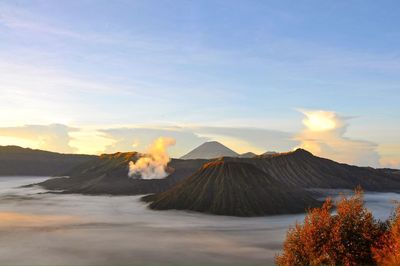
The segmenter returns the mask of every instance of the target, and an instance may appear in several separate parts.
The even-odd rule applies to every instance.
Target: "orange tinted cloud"
[[[318,110],[303,110],[301,111],[304,115],[303,123],[305,128],[294,138],[300,142],[299,146],[317,155],[338,161],[353,164],[371,166],[379,166],[379,156],[376,150],[376,145],[372,142],[351,139],[345,136],[347,125],[346,120],[334,112]]]

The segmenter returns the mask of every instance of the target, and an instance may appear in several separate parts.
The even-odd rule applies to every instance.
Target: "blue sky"
[[[400,31],[400,5],[397,1],[16,1],[0,2],[0,89],[3,101],[0,120],[0,144],[17,144],[65,151],[98,153],[118,149],[143,149],[150,140],[147,136],[178,134],[174,155],[178,156],[205,140],[214,139],[233,145],[240,151],[285,150],[305,145],[304,130],[310,130],[303,122],[311,112],[340,121],[341,126],[330,129],[339,140],[370,142],[367,153],[373,152],[377,160],[365,162],[377,166],[400,166]],[[325,157],[337,154],[331,137],[312,135],[320,148],[312,151]],[[62,127],[65,143],[59,147],[52,146]],[[351,155],[339,159],[352,163],[364,163]],[[345,154],[350,151],[344,148],[339,151]],[[328,150],[320,147],[331,146]]]

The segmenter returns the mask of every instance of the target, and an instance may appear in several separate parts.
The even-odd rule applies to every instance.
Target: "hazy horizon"
[[[0,90],[2,99],[0,123],[0,145],[17,145],[59,152],[96,154],[120,151],[143,151],[155,139],[162,136],[175,138],[177,144],[170,149],[171,157],[180,157],[205,141],[216,140],[238,152],[286,151],[301,147],[317,155],[342,162],[364,166],[400,168],[400,56],[400,37],[398,32],[400,5],[395,1],[350,1],[319,2],[255,1],[250,3],[239,1],[204,1],[200,2],[174,1],[17,1],[0,1]]]

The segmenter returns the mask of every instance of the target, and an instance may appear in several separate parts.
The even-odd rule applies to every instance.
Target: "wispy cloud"
[[[172,156],[180,157],[191,149],[208,140],[208,138],[202,137],[197,134],[189,128],[168,126],[138,127],[131,126],[129,127],[118,127],[106,129],[99,129],[99,131],[104,133],[108,138],[116,140],[115,142],[105,147],[105,152],[128,151],[136,150],[139,151],[145,151],[155,138],[156,139],[161,136],[170,137],[177,140],[177,145],[170,148]]]
[[[70,114],[79,103],[77,100],[82,94],[91,92],[96,94],[116,92],[111,86],[86,80],[56,69],[48,69],[43,66],[36,67],[24,64],[17,64],[8,62],[0,58],[0,90],[2,97],[2,104],[0,108],[3,112],[13,112],[13,117],[3,116],[0,120],[0,124],[6,125],[21,124],[30,121],[34,123],[51,123],[55,121],[59,123],[68,123],[72,118]]]
[[[116,39],[106,35],[98,34],[91,32],[86,32],[70,29],[54,21],[48,20],[33,13],[26,9],[20,7],[3,4],[4,5],[0,5],[0,24],[12,30],[30,32],[45,35],[59,37],[76,39],[76,40],[97,42],[110,43],[115,43]]]
[[[240,153],[251,151],[259,154],[268,151],[287,151],[299,147],[305,148],[316,155],[341,162],[365,166],[400,168],[398,145],[394,144],[386,145],[379,145],[367,141],[352,139],[347,137],[348,118],[343,117],[334,112],[317,110],[302,110],[305,117],[303,121],[305,128],[298,133],[287,132],[260,128],[236,127],[182,126],[136,126],[132,125],[118,126],[107,126],[73,127],[58,124],[44,125],[31,125],[12,127],[0,127],[0,145],[13,144],[54,151],[95,154],[131,151],[145,152],[153,140],[161,136],[177,139],[176,145],[170,149],[172,157],[179,157],[206,141],[217,140]]]
[[[79,152],[95,153],[144,148],[155,137],[170,134],[179,140],[173,155],[178,156],[206,140],[215,139],[231,146],[239,152],[243,151],[288,150],[300,144],[312,146],[328,156],[342,154],[340,160],[365,164],[376,163],[375,144],[348,138],[347,126],[351,121],[332,112],[326,119],[340,124],[328,130],[315,132],[310,124],[299,134],[294,133],[301,125],[296,115],[291,113],[293,106],[304,106],[309,108],[341,110],[345,107],[366,117],[372,114],[371,109],[385,110],[385,123],[395,124],[398,119],[400,57],[395,49],[365,49],[346,43],[336,45],[323,39],[302,37],[291,29],[307,17],[286,9],[283,13],[268,7],[268,17],[263,11],[257,27],[245,25],[235,17],[243,11],[227,3],[225,7],[233,8],[238,14],[214,20],[211,28],[207,21],[196,18],[185,23],[186,14],[166,12],[151,4],[144,9],[158,12],[164,17],[132,16],[130,11],[137,11],[136,6],[117,19],[113,18],[111,28],[96,11],[99,5],[72,4],[60,17],[47,10],[61,11],[57,5],[50,2],[42,6],[29,3],[19,5],[12,1],[2,1],[0,5],[0,90],[2,101],[0,112],[9,114],[0,117],[0,126],[9,127],[15,125],[61,123],[67,125],[78,125],[82,130],[70,132],[72,147],[82,147]],[[384,165],[395,164],[397,158],[379,145],[379,153],[388,155],[379,161]],[[224,31],[227,21],[238,22],[238,32]],[[368,158],[359,158],[358,153],[351,150],[368,152]],[[238,7],[259,12],[266,6],[259,4],[260,10],[253,10],[254,6]],[[384,138],[383,132],[373,141],[380,144]],[[193,10],[193,4],[188,4],[180,10]],[[129,5],[120,5],[118,11],[127,10]],[[93,10],[93,18],[81,14]],[[84,6],[78,15],[74,13],[78,6]],[[88,130],[87,125],[103,125]],[[184,125],[176,129],[169,125]],[[139,129],[138,125],[150,124]],[[150,125],[167,125],[155,127]]]

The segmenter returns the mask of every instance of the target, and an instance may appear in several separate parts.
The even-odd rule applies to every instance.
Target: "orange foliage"
[[[375,259],[378,265],[392,266],[393,265],[400,265],[400,206],[397,207],[396,213],[394,217],[391,222],[390,230],[383,235],[380,240],[377,244],[372,250]]]
[[[332,208],[332,201],[328,198],[321,208],[316,208],[309,210],[308,214],[305,218],[303,226],[297,223],[294,228],[290,228],[287,234],[287,238],[284,244],[284,253],[282,256],[278,256],[276,261],[278,265],[313,265],[330,264],[330,258],[327,251],[330,239],[332,223],[332,218],[330,212]]]
[[[357,189],[354,196],[348,198],[342,197],[337,204],[337,214],[333,215],[330,213],[333,207],[331,199],[327,199],[321,208],[311,209],[306,216],[303,225],[296,224],[294,228],[289,229],[286,240],[284,244],[282,255],[277,256],[276,262],[279,265],[368,265],[375,264],[371,249],[385,232],[384,226],[379,222],[375,221],[371,213],[363,206],[363,194],[361,190]]]
[[[371,265],[374,261],[371,252],[372,247],[384,232],[381,224],[375,221],[372,215],[364,206],[362,190],[356,190],[355,195],[349,199],[343,197],[337,205],[337,214],[335,217],[336,220],[332,229],[332,244],[335,248],[335,260],[341,264],[346,265]]]

